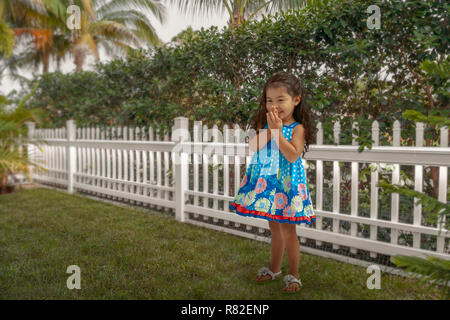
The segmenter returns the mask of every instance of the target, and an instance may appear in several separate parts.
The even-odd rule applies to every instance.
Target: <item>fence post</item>
[[[333,161],[333,213],[340,214],[340,194],[341,196],[340,187],[341,174],[340,172],[339,161]],[[340,140],[341,126],[339,120],[334,123],[333,131],[334,139],[334,143],[340,145]],[[334,233],[339,233],[340,225],[340,220],[333,218],[332,229]],[[333,244],[333,249],[336,250],[341,246]]]
[[[188,188],[189,169],[188,166],[188,155],[185,148],[174,148],[175,168],[175,197],[174,195],[175,203],[175,218],[180,221],[185,223],[185,214],[184,210],[185,206],[185,192]],[[189,119],[185,117],[176,117],[174,120],[174,124],[172,131],[171,141],[176,143],[181,142],[186,142],[190,141],[189,126]]]
[[[68,193],[73,194],[74,179],[74,175],[76,170],[76,149],[75,145],[70,145],[71,142],[76,140],[76,124],[74,120],[66,120],[67,136],[67,140],[69,143],[66,148],[67,163],[68,185]]]
[[[35,135],[35,122],[29,121],[25,122],[25,123],[27,126],[27,132],[28,138],[29,140],[34,139]],[[27,145],[27,155],[28,161],[31,161],[35,159],[33,157],[32,159],[33,150],[34,152],[33,145],[29,143]],[[33,169],[33,166],[29,165],[29,170],[31,179],[34,172]]]
[[[371,171],[370,194],[370,219],[374,220],[378,219],[378,188],[377,186],[379,178],[378,166],[375,171]],[[372,146],[379,146],[379,126],[378,121],[372,121],[372,138],[373,142]],[[377,241],[378,226],[370,224],[370,240]],[[377,253],[371,251],[369,254],[371,258],[377,258]],[[394,123],[394,128],[397,128],[396,122],[398,124],[398,128],[400,128],[398,120]]]
[[[448,175],[448,168],[444,166],[440,166],[439,169],[438,200],[444,203],[448,202],[447,201]],[[440,129],[440,147],[447,148],[448,146],[448,127],[443,125]],[[446,239],[445,234],[440,234],[437,238],[437,246],[436,251],[440,253],[444,252],[445,242]],[[439,220],[437,226],[442,233],[441,227],[442,229],[445,225],[447,216],[443,216]]]
[[[414,176],[414,190],[419,192],[423,192],[423,165],[415,165],[414,168],[415,173]],[[414,196],[413,220],[413,224],[418,226],[422,225],[422,205],[420,202],[417,206],[416,203],[419,199]],[[416,122],[416,147],[423,147],[424,141],[423,136],[424,138],[424,123],[420,122]],[[413,248],[421,248],[421,236],[420,232],[413,232]]]
[[[323,207],[323,160],[316,160],[316,210],[321,211]],[[323,145],[323,132],[322,123],[318,122],[317,126],[316,145]],[[323,230],[323,217],[317,213],[316,222],[316,230]],[[316,246],[322,246],[322,241],[316,240]]]

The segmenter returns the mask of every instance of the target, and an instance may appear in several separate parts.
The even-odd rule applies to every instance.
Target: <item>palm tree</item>
[[[7,31],[2,42],[8,44],[5,49],[1,50],[6,59],[5,64],[13,70],[24,65],[31,65],[36,69],[42,62],[43,68],[43,72],[47,72],[49,65],[49,59],[52,54],[54,43],[54,30],[64,25],[64,22],[59,18],[62,12],[66,10],[65,4],[59,0],[3,0],[0,3],[0,28]],[[12,57],[14,45],[25,38],[31,42],[23,43],[25,50],[19,53],[15,52]]]
[[[4,62],[13,70],[30,64],[35,69],[42,63],[44,73],[48,71],[50,58],[54,58],[59,66],[60,61],[70,54],[74,59],[77,71],[81,71],[87,54],[93,54],[99,60],[98,46],[103,46],[108,53],[127,52],[133,45],[138,46],[150,45],[157,46],[164,44],[156,34],[155,30],[146,14],[151,12],[162,24],[166,19],[165,7],[157,0],[16,0],[1,0],[0,5],[0,31],[5,30],[0,36],[0,52],[6,57],[10,56],[14,40],[11,36],[11,31],[18,37],[31,36],[32,45],[27,43],[23,52],[15,54]],[[80,29],[70,30],[67,25],[70,14],[66,10],[70,4],[77,5],[80,9]]]
[[[328,0],[243,0],[172,0],[168,0],[170,4],[177,6],[180,11],[186,14],[190,11],[190,14],[197,15],[207,15],[213,12],[218,12],[222,13],[224,9],[226,9],[230,17],[228,24],[232,29],[236,28],[244,22],[253,18],[264,9],[266,13],[299,8],[309,5],[317,5]]]
[[[42,141],[29,141],[25,124],[26,121],[35,121],[42,124],[43,113],[41,108],[29,109],[25,109],[25,104],[35,92],[38,86],[37,82],[30,93],[23,97],[15,109],[7,111],[5,107],[12,102],[5,97],[0,96],[0,194],[8,184],[8,178],[19,172],[25,174],[30,180],[30,166],[34,166],[39,170],[47,170],[38,164],[38,162],[31,161],[29,155],[24,152],[28,144],[34,144],[39,148],[38,143],[42,143]]]
[[[142,46],[146,45],[157,46],[163,45],[163,41],[158,37],[152,24],[146,15],[146,13],[152,12],[157,19],[163,24],[166,19],[166,8],[157,0],[85,0],[72,2],[80,6],[80,29],[75,29],[71,31],[73,45],[71,51],[77,71],[81,71],[87,54],[93,54],[98,61],[99,55],[98,50],[99,46],[103,46],[107,52],[118,53],[126,53],[135,46]]]

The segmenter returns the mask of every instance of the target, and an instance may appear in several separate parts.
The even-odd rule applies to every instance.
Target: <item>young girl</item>
[[[300,246],[296,232],[296,225],[302,223],[310,224],[316,218],[311,201],[301,156],[305,153],[312,142],[313,127],[304,92],[299,80],[292,74],[285,72],[278,72],[271,76],[264,86],[258,112],[253,121],[253,128],[259,133],[249,141],[250,150],[256,151],[241,183],[238,192],[229,207],[239,215],[265,219],[268,221],[272,236],[271,243],[271,261],[270,268],[262,267],[254,279],[257,283],[276,279],[281,273],[282,258],[285,246],[287,250],[289,266],[289,274],[284,277],[285,287],[282,292],[297,292],[302,285],[298,273]]]

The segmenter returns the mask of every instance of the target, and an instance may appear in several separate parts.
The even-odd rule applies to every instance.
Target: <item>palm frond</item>
[[[403,268],[406,272],[411,272],[418,275],[418,278],[422,281],[432,281],[431,286],[437,286],[441,285],[448,298],[450,291],[449,284],[450,286],[450,261],[431,256],[426,259],[421,258],[412,256],[397,255],[392,257],[391,256],[391,261],[396,264],[397,267]]]
[[[406,110],[402,113],[402,117],[411,120],[415,122],[424,122],[430,125],[445,126],[450,126],[450,119],[446,117],[436,116],[427,116],[418,111],[414,110]]]
[[[7,21],[0,21],[0,54],[7,58],[8,58],[12,55],[15,42],[14,33],[10,26],[5,22]]]
[[[157,33],[151,23],[148,19],[146,15],[141,12],[134,10],[129,10],[125,11],[116,11],[108,13],[103,19],[109,20],[116,21],[123,24],[130,28],[138,39],[144,42],[144,44],[161,45],[162,41],[158,38]]]
[[[196,15],[201,16],[210,16],[214,13],[218,13],[223,14],[226,9],[224,1],[230,2],[227,0],[212,0],[208,1],[200,0],[167,0],[168,5],[172,6],[176,6],[179,12],[192,16]]]
[[[131,8],[139,10],[143,12],[151,12],[158,20],[162,24],[166,22],[167,14],[166,8],[162,2],[158,0],[113,0],[111,1],[98,1],[98,6],[96,10],[98,15],[98,19],[103,19],[104,15],[105,16],[111,12],[120,11],[126,11]]]
[[[94,36],[102,36],[107,39],[112,40],[112,39],[126,42],[130,42],[136,45],[139,44],[138,40],[132,31],[125,25],[121,23],[115,21],[105,20],[95,21],[90,24],[88,29],[88,33]]]

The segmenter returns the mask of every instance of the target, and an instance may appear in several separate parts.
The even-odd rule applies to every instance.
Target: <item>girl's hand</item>
[[[275,111],[271,111],[267,113],[266,112],[267,117],[268,127],[270,129],[281,130],[282,128],[282,121],[278,116],[278,112],[275,108]]]

